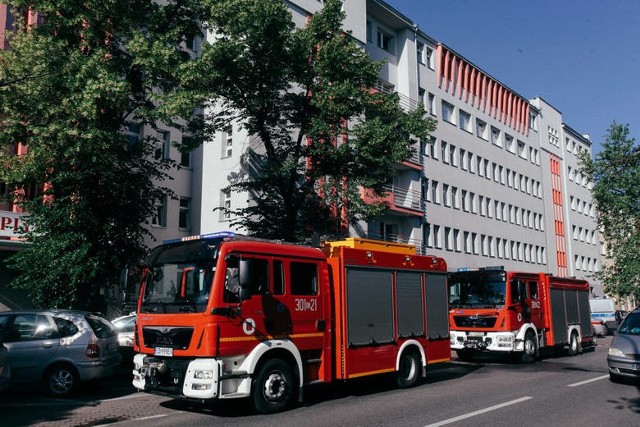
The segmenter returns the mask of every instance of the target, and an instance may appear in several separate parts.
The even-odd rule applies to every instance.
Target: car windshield
[[[483,275],[453,274],[450,278],[449,283],[450,291],[449,300],[451,308],[495,308],[502,307],[505,302],[506,283],[503,276],[497,275]]]
[[[640,312],[636,312],[628,315],[620,326],[617,332],[621,334],[634,335],[640,335]]]

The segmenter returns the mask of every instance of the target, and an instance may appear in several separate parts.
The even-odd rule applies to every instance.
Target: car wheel
[[[67,397],[73,394],[77,389],[79,381],[79,376],[76,370],[73,366],[66,364],[61,364],[59,365],[54,365],[47,370],[44,377],[44,384],[48,393],[56,397]]]
[[[402,355],[399,364],[399,369],[397,373],[397,384],[399,388],[410,388],[416,384],[420,376],[420,360],[417,354],[411,351],[405,351]]]

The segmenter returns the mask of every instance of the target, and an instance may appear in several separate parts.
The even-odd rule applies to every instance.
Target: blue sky
[[[436,40],[442,42],[527,99],[540,96],[561,112],[566,123],[580,133],[589,134],[596,153],[612,121],[629,125],[630,136],[640,143],[640,0],[541,0],[529,1],[507,0],[384,0],[389,4],[417,24],[421,30]]]

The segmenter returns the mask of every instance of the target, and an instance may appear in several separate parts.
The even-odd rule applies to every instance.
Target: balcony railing
[[[424,204],[421,195],[420,191],[409,190],[409,189],[389,184],[384,186],[385,191],[387,191],[393,194],[393,201],[395,206],[416,210],[420,211],[424,211]]]

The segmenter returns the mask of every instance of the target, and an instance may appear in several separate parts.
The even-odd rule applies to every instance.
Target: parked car
[[[116,328],[118,336],[119,350],[122,357],[122,367],[128,367],[133,366],[133,361],[134,353],[133,348],[136,314],[132,312],[132,314],[113,319],[112,322]]]
[[[608,329],[606,324],[603,320],[596,318],[592,318],[591,321],[594,331],[597,336],[606,336],[608,332]]]
[[[623,378],[627,378],[640,379],[640,345],[640,308],[637,308],[626,316],[618,328],[613,339],[608,352],[607,361],[611,380],[615,382]]]
[[[116,329],[110,322],[100,315],[82,311],[49,309],[43,310],[13,311],[0,313],[0,328],[7,351],[7,361],[11,368],[11,384],[21,384],[25,385],[42,384],[49,393],[58,397],[70,396],[78,387],[81,382],[104,378],[113,375],[119,367],[121,358],[119,353]]]
[[[118,336],[118,342],[120,346],[125,347],[132,347],[134,339],[134,333],[136,317],[135,313],[128,315],[117,318],[111,321],[116,328]]]
[[[10,367],[7,362],[8,357],[7,353],[9,352],[2,342],[1,337],[0,338],[0,391],[4,390],[8,387],[10,379]]]

